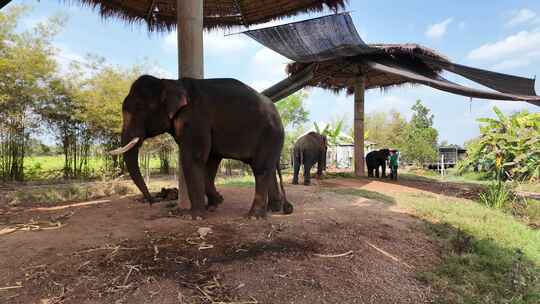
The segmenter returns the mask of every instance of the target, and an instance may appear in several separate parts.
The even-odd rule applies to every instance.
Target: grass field
[[[24,165],[25,171],[30,170],[36,170],[36,169],[44,171],[61,170],[64,166],[64,158],[60,154],[55,156],[34,156],[26,158]],[[103,166],[104,162],[102,158],[94,157],[89,158],[90,168],[97,169]],[[159,169],[160,165],[159,158],[155,157],[150,159],[150,169]]]
[[[499,210],[493,210],[469,200],[418,193],[391,193],[385,193],[387,203],[392,202],[401,208],[408,209],[423,221],[422,228],[442,245],[443,262],[433,269],[416,273],[419,279],[434,286],[440,297],[436,303],[540,303],[540,230],[532,229],[514,217]],[[354,195],[374,199],[382,194],[370,191],[358,191],[358,189],[340,189],[343,194]]]

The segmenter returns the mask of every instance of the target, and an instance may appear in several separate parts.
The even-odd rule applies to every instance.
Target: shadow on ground
[[[108,203],[45,211],[19,210],[3,216],[7,226],[24,221],[56,220],[63,225],[55,230],[20,231],[0,236],[0,268],[3,274],[0,278],[0,287],[10,287],[0,292],[0,302],[6,303],[429,303],[438,298],[459,297],[459,289],[451,289],[458,282],[476,285],[472,278],[476,271],[469,266],[477,250],[489,250],[494,255],[509,256],[508,263],[493,266],[492,276],[501,277],[501,291],[486,287],[487,295],[495,297],[502,291],[526,294],[512,283],[511,273],[517,273],[519,278],[525,278],[524,270],[531,264],[510,251],[483,240],[475,240],[449,226],[426,222],[398,209],[393,197],[373,190],[349,189],[329,189],[318,187],[287,186],[288,196],[295,205],[295,212],[291,216],[275,215],[266,220],[253,221],[241,218],[249,208],[253,192],[251,188],[221,188],[225,201],[218,211],[204,221],[185,221],[171,215],[165,204],[147,206],[127,198],[115,200]],[[457,261],[454,266],[445,269],[441,260],[449,256]],[[201,227],[210,228],[212,232],[203,236],[198,232]]]

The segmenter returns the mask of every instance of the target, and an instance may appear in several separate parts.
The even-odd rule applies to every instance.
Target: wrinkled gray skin
[[[375,177],[379,178],[379,167],[382,167],[382,178],[386,178],[386,161],[389,157],[390,153],[389,149],[380,149],[382,150],[377,150],[369,152],[366,156],[366,164],[368,171],[368,177],[373,177],[375,172]]]
[[[122,146],[127,144],[135,137],[142,138],[135,147],[125,153],[124,157],[129,174],[148,202],[154,201],[141,175],[138,163],[138,151],[144,139],[153,137],[166,132],[170,133],[182,147],[182,163],[191,207],[190,211],[193,218],[204,217],[207,211],[204,196],[208,197],[208,209],[213,210],[223,199],[216,189],[214,183],[215,176],[221,159],[226,158],[240,160],[250,165],[253,171],[256,183],[254,200],[248,215],[259,218],[266,216],[268,197],[272,211],[283,209],[284,213],[292,213],[293,206],[287,201],[282,184],[280,193],[275,175],[278,164],[284,138],[284,131],[280,117],[273,103],[267,98],[241,82],[233,79],[209,79],[201,80],[186,78],[179,80],[159,79],[145,74],[134,82],[123,104]]]
[[[309,185],[311,176],[310,173],[311,168],[317,163],[318,164],[317,171],[317,178],[321,177],[326,167],[327,139],[326,137],[316,132],[311,132],[301,137],[296,141],[293,152],[294,174],[292,184],[298,184],[298,179],[300,168],[303,164],[304,168],[304,185]]]

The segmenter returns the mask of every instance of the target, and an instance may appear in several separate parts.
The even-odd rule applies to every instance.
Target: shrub
[[[500,209],[506,209],[513,199],[513,192],[510,186],[505,183],[498,181],[500,182],[494,182],[489,185],[486,191],[480,194],[479,198],[481,203],[491,208]]]

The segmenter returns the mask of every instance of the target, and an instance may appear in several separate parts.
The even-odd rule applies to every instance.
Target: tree
[[[24,159],[27,154],[28,145],[30,134],[38,129],[39,123],[36,108],[39,101],[47,95],[48,84],[56,68],[56,63],[53,57],[54,51],[51,41],[61,28],[63,23],[62,18],[54,17],[39,24],[31,30],[21,32],[17,30],[17,26],[22,16],[28,9],[21,6],[15,6],[0,12],[0,178],[4,180],[24,180]]]
[[[308,95],[304,92],[301,91],[278,102],[276,105],[286,132],[281,156],[282,162],[290,160],[290,154],[298,137],[304,132],[303,124],[308,121],[309,112],[304,107],[304,100]]]
[[[303,101],[308,95],[304,92],[300,91],[298,93],[291,95],[284,99],[280,101],[276,104],[279,113],[284,127],[286,129],[293,127],[298,127],[307,122],[308,120],[309,112],[305,110]]]
[[[379,148],[389,148],[387,147],[399,148],[403,145],[404,137],[403,133],[407,125],[407,122],[400,113],[394,110],[390,110],[389,112],[376,112],[367,114],[365,120],[365,131],[368,136],[364,137],[376,143]]]
[[[463,162],[459,164],[459,171],[462,172],[469,170],[479,169],[491,174],[491,176],[499,179],[540,180],[540,113],[530,113],[526,111],[515,113],[507,117],[495,106],[493,109],[496,115],[496,119],[488,118],[481,118],[477,121],[481,123],[480,130],[480,137],[468,143],[468,157]]]
[[[421,102],[421,100],[417,100],[415,104],[416,105],[413,105],[411,109],[412,109],[414,113],[411,119],[410,124],[415,128],[419,129],[423,129],[432,127],[433,123],[434,116],[432,113],[430,116],[430,109],[424,106]]]
[[[408,123],[403,132],[403,140],[401,147],[402,158],[410,162],[422,165],[428,162],[436,161],[437,157],[437,143],[438,134],[437,130],[432,127],[433,123],[434,115],[430,114],[430,110],[422,104],[418,99],[414,106],[411,108],[414,112],[410,122]]]
[[[319,125],[314,121],[314,127],[317,132],[321,134],[327,136],[328,144],[333,146],[337,145],[346,144],[353,144],[353,138],[347,134],[343,133],[344,125],[345,121],[345,117],[343,117],[333,121],[330,123],[325,125],[325,128],[321,130]]]

